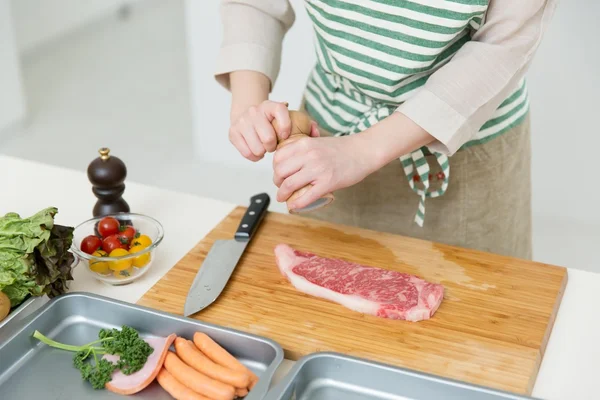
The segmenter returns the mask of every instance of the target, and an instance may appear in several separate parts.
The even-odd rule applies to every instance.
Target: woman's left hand
[[[279,189],[277,193],[277,201],[284,202],[297,190],[309,184],[313,185],[311,189],[297,199],[290,206],[294,208],[303,208],[327,193],[351,186],[361,181],[376,169],[374,161],[359,135],[339,137],[323,137],[303,138],[287,145],[276,151],[273,162],[274,174],[274,183]]]

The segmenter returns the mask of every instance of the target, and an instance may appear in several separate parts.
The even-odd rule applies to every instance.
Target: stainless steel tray
[[[51,299],[46,295],[35,297],[31,296],[22,302],[16,309],[12,310],[8,316],[0,322],[0,343],[6,340],[14,330],[18,328],[21,324],[26,322],[32,313],[39,309]],[[74,256],[74,260],[71,266],[72,269],[76,268],[80,261],[76,254]]]
[[[246,399],[263,399],[275,371],[283,359],[283,350],[279,345],[268,339],[134,305],[87,293],[71,293],[52,299],[28,318],[6,341],[0,342],[0,399],[115,399],[123,397],[105,390],[93,390],[87,382],[82,381],[79,371],[72,366],[73,353],[51,348],[32,338],[32,334],[36,330],[57,341],[73,344],[85,344],[97,339],[98,329],[130,325],[146,336],[165,336],[174,333],[190,339],[196,331],[205,332],[258,375],[260,379]],[[141,399],[172,399],[156,382],[133,397]]]
[[[518,400],[533,399],[529,397],[523,397],[417,372],[338,354],[324,352],[306,356],[297,362],[285,378],[269,391],[264,400],[377,400],[502,400],[507,399]]]
[[[20,324],[25,321],[27,317],[40,308],[50,299],[46,296],[42,296],[38,297],[31,297],[26,300],[9,314],[4,320],[0,321],[0,344],[9,337],[11,332],[15,329],[17,329]]]

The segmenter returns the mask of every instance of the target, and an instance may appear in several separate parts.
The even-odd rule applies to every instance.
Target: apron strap
[[[411,153],[400,157],[401,162],[410,187],[416,193],[420,196],[418,208],[414,221],[421,227],[424,225],[425,211],[425,202],[426,198],[438,197],[444,194],[447,189],[449,181],[449,174],[450,170],[448,158],[447,156],[439,153],[435,153],[436,159],[442,169],[443,179],[441,187],[434,191],[429,191],[430,185],[429,177],[430,173],[430,168],[421,149],[419,149]],[[416,182],[421,182],[422,189],[417,187]]]
[[[430,191],[430,182],[429,178],[430,172],[430,168],[422,150],[418,149],[409,154],[400,157],[401,162],[410,187],[413,191],[419,195],[420,199],[417,212],[414,220],[421,228],[424,224],[425,210],[425,199],[442,196],[448,188],[450,168],[447,156],[439,153],[434,153],[442,171],[443,179],[441,187],[434,191]],[[369,128],[390,115],[393,111],[387,106],[382,104],[376,104],[367,112],[354,120],[347,131],[337,133],[333,136],[344,136],[357,133]],[[418,188],[415,182],[420,182],[423,188]]]

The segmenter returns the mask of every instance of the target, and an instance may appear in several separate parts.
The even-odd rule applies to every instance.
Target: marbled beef
[[[276,262],[281,272],[296,289],[307,294],[336,302],[354,311],[385,318],[418,321],[428,319],[435,313],[442,301],[444,289],[442,285],[431,283],[412,275],[384,269],[366,266],[338,259],[324,258],[309,253],[297,251],[284,244],[275,247]]]

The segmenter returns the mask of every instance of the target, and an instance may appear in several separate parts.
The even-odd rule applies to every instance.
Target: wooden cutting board
[[[482,385],[524,394],[531,393],[544,352],[567,281],[566,268],[525,261],[388,234],[335,225],[297,216],[269,213],[240,261],[225,290],[213,305],[198,314],[194,318],[271,338],[281,344],[289,359],[295,360],[304,355],[320,351],[334,351]],[[414,323],[388,320],[356,313],[336,304],[300,293],[280,274],[275,264],[273,249],[278,243],[286,243],[298,249],[312,252],[321,256],[338,258],[413,274],[445,286],[445,298],[432,320]],[[182,315],[186,296],[194,277],[215,240],[232,238],[245,209],[239,206],[144,295],[138,304]]]

